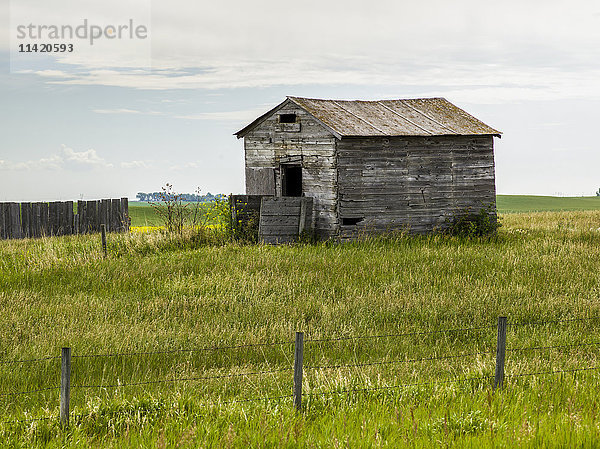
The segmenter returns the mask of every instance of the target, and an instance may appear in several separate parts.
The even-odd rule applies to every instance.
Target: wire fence
[[[483,326],[459,328],[446,329],[429,331],[420,331],[391,334],[373,335],[351,336],[346,336],[331,338],[327,338],[307,339],[306,342],[333,342],[351,340],[374,339],[392,338],[414,336],[430,335],[443,333],[464,332],[495,328],[495,326],[487,325],[488,326]]]
[[[318,396],[340,394],[386,390],[407,388],[411,387],[436,385],[472,382],[493,379],[493,376],[477,376],[479,377],[461,378],[463,379],[440,380],[428,382],[421,382],[409,383],[394,385],[389,385],[374,387],[355,388],[349,389],[331,390],[320,392],[303,393],[302,396]]]
[[[44,357],[30,359],[16,360],[14,360],[0,361],[0,365],[17,364],[24,363],[28,363],[44,361],[56,359],[60,359],[62,357],[58,356],[48,356]]]
[[[212,351],[217,351],[235,349],[244,349],[256,347],[264,347],[285,345],[295,343],[292,341],[278,341],[276,342],[248,344],[221,346],[214,346],[189,349],[175,349],[152,351],[128,352],[121,352],[97,354],[72,355],[73,358],[102,358],[128,356],[151,355],[183,353],[190,353]]]
[[[216,402],[223,405],[230,404],[277,401],[292,399],[296,408],[302,409],[302,398],[332,395],[346,395],[354,393],[389,390],[436,385],[459,384],[471,382],[486,382],[495,389],[504,387],[505,379],[595,371],[599,370],[600,366],[586,366],[505,374],[506,354],[533,353],[554,350],[560,351],[600,346],[600,342],[583,342],[567,344],[540,345],[506,348],[506,331],[508,327],[544,326],[596,320],[600,317],[579,318],[534,322],[508,322],[505,317],[499,317],[497,325],[489,325],[374,335],[365,335],[304,339],[304,333],[297,332],[295,341],[279,341],[244,344],[132,352],[114,352],[91,354],[71,354],[71,348],[63,348],[62,356],[48,356],[26,359],[0,361],[0,365],[40,363],[60,359],[61,363],[60,384],[33,389],[0,393],[1,398],[18,397],[52,391],[60,391],[60,415],[0,421],[2,425],[30,423],[38,421],[56,421],[59,417],[62,424],[69,423],[69,418],[82,419],[89,415],[69,414],[71,390],[100,389],[115,389],[163,384],[186,383],[226,379],[258,377],[293,372],[291,380],[292,394],[272,396],[268,395]],[[191,353],[285,346],[294,345],[294,365],[251,371],[200,376],[186,376],[128,382],[91,383],[71,384],[71,359],[129,357],[162,354]],[[384,339],[493,330],[497,329],[496,347],[488,350],[387,360],[375,360],[362,362],[303,365],[304,344],[376,339]],[[487,357],[495,355],[495,376],[480,376],[458,377],[420,382],[361,387],[331,389],[324,391],[302,392],[304,371],[353,369],[381,366],[403,365],[463,359],[470,357]],[[510,363],[515,358],[509,358]]]
[[[276,373],[293,370],[290,368],[279,368],[281,369],[259,371],[242,373],[228,374],[209,376],[202,376],[178,378],[136,382],[111,384],[87,385],[72,385],[71,389],[82,388],[119,388],[124,387],[146,385],[179,382],[188,382],[206,380],[224,379],[228,378],[245,377]]]
[[[582,322],[586,322],[600,319],[600,316],[592,316],[588,317],[570,318],[564,319],[554,320],[523,322],[516,322],[506,323],[510,326],[545,326],[564,323]]]
[[[394,360],[389,360],[370,362],[365,363],[347,364],[307,366],[303,369],[311,370],[324,369],[356,368],[361,367],[393,364],[416,363],[425,361],[444,360],[455,359],[481,355],[488,355],[494,353],[494,351],[482,351],[480,352],[466,353],[454,355],[425,357],[412,359]]]

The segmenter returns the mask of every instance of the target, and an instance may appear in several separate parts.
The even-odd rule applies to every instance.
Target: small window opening
[[[347,218],[342,218],[342,225],[348,226],[352,225],[356,225],[362,221],[363,221],[364,218],[362,217],[345,217]]]
[[[302,196],[302,169],[300,165],[282,165],[282,196],[294,197],[298,197]]]
[[[279,117],[279,123],[296,123],[296,114],[292,114],[294,113],[290,114],[280,114]]]

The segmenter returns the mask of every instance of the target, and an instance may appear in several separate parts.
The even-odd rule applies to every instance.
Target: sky
[[[495,140],[496,184],[499,194],[592,195],[600,188],[600,152],[596,147],[600,102],[600,3],[595,0],[508,0],[496,3],[480,0],[366,1],[308,0],[297,2],[265,0],[243,1],[65,0],[0,0],[0,201],[70,200],[128,196],[133,199],[137,192],[157,191],[168,181],[180,192],[240,193],[244,191],[243,143],[232,134],[290,95],[319,98],[375,100],[397,98],[444,97],[504,134]],[[18,39],[19,25],[82,25],[84,21],[104,27],[131,23],[146,28],[146,38],[101,36],[91,46],[88,38],[51,37]],[[73,43],[72,53],[18,53],[19,43]]]

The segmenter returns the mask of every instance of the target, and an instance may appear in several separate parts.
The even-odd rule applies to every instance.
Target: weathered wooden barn
[[[312,197],[314,230],[322,237],[348,237],[361,232],[382,232],[400,229],[421,233],[444,227],[453,217],[469,209],[474,213],[485,207],[495,208],[495,183],[493,139],[501,134],[443,98],[367,101],[344,101],[287,97],[282,103],[264,114],[235,134],[239,138],[244,138],[247,195],[300,196]]]

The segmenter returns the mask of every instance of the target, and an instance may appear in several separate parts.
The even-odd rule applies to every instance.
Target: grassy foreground
[[[499,237],[487,241],[445,237],[394,237],[340,245],[248,246],[229,244],[195,248],[193,242],[174,241],[159,233],[109,236],[110,257],[103,259],[96,235],[24,241],[0,241],[0,421],[49,417],[41,421],[0,424],[0,444],[6,447],[366,447],[378,446],[535,447],[595,446],[599,438],[600,376],[597,370],[523,376],[519,374],[597,367],[600,352],[596,346],[600,320],[552,321],[600,316],[600,211],[504,215]],[[71,346],[74,355],[107,355],[111,356],[73,358],[72,427],[62,430],[57,422],[58,390],[10,396],[16,392],[56,387],[61,364],[57,358],[25,363],[6,363],[11,361],[59,355],[61,346]],[[305,350],[304,411],[296,414],[289,398],[229,403],[264,397],[289,396],[291,389],[294,331],[305,331]],[[505,391],[493,393],[486,377],[494,375],[495,323],[499,315],[508,315],[510,323],[549,323],[509,327]],[[282,344],[208,351],[126,355],[113,354],[267,343]],[[323,338],[382,335],[474,327],[464,331],[330,341],[310,341]],[[122,384],[184,378],[203,379],[127,386]],[[451,355],[464,357],[417,361],[410,360]],[[550,347],[546,349],[511,351],[518,348]],[[563,347],[580,342],[590,346]]]

